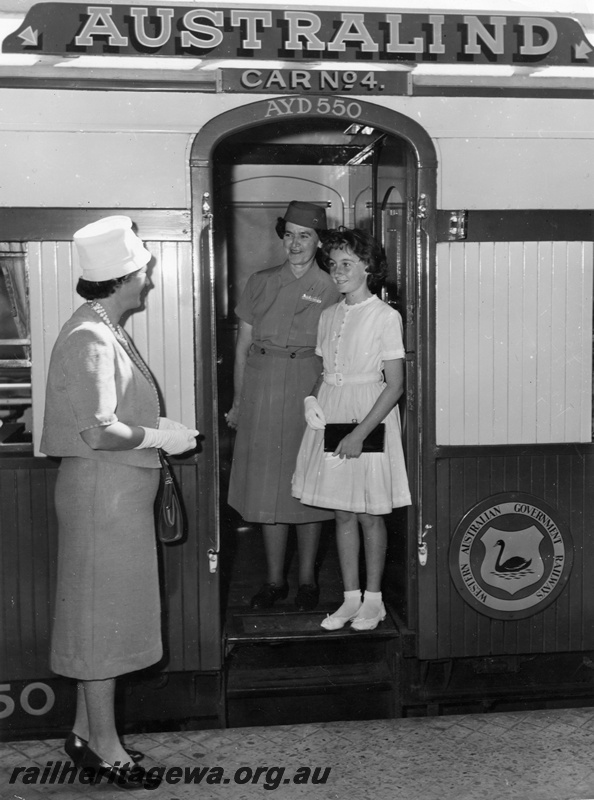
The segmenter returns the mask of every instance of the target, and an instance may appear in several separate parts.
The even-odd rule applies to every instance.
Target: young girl
[[[370,291],[381,283],[386,273],[386,264],[378,243],[363,230],[339,228],[328,232],[323,248],[327,257],[331,276],[345,299],[323,311],[319,322],[316,352],[323,357],[324,370],[311,395],[304,399],[307,427],[299,452],[292,487],[293,494],[304,504],[335,509],[337,545],[344,587],[344,603],[321,623],[326,630],[336,630],[351,622],[354,630],[373,630],[386,616],[381,589],[387,542],[386,524],[382,516],[396,507],[409,505],[411,501],[402,447],[399,413],[395,406],[403,390],[404,354],[401,315]],[[341,440],[333,453],[324,452],[324,430],[326,423],[356,423],[355,429]],[[362,452],[364,439],[381,422],[386,423],[384,452]],[[362,600],[359,581],[359,522],[363,531],[367,584]]]

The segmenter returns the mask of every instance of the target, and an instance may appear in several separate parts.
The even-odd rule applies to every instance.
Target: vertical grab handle
[[[428,273],[428,235],[424,227],[424,223],[428,215],[428,199],[426,194],[419,193],[415,211],[416,279],[416,298],[417,308],[422,308],[422,295],[421,288],[423,281]],[[423,511],[420,496],[422,491],[423,481],[424,433],[420,415],[418,411],[417,418],[418,452],[417,456],[416,475],[417,509],[416,508],[417,550],[419,565],[424,568],[428,560],[428,547],[425,537],[432,528],[431,524],[423,525],[422,516]],[[424,401],[422,380],[418,369],[417,373],[416,398],[418,409],[422,409]]]
[[[418,558],[420,566],[426,566],[428,558],[428,545],[425,540],[426,534],[434,527],[430,524],[426,524],[422,529],[419,529],[419,533],[417,538]]]
[[[217,358],[216,330],[215,263],[215,256],[213,222],[213,216],[210,193],[205,191],[202,200],[202,236],[206,241],[206,246],[208,266],[209,291],[210,361],[211,407],[215,414],[218,407]],[[212,427],[213,447],[213,471],[215,480],[213,496],[214,508],[214,543],[211,539],[211,547],[207,550],[207,554],[210,573],[217,573],[220,548],[220,493],[218,479],[219,471],[219,446],[218,427],[215,423]]]

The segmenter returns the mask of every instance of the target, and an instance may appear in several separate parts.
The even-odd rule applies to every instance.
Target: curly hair
[[[364,230],[355,228],[351,229],[341,226],[338,228],[326,231],[323,238],[322,250],[327,260],[332,250],[350,250],[353,254],[367,265],[368,281],[369,290],[376,290],[385,280],[387,273],[387,261],[380,245],[371,234]]]
[[[96,282],[80,278],[77,283],[76,292],[86,300],[97,300],[106,298],[115,292],[119,286],[129,281],[132,276],[139,270],[135,271],[119,278]]]

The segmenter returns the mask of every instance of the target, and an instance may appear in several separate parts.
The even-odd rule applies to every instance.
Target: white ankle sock
[[[375,618],[379,614],[382,602],[382,592],[374,592],[364,591],[363,603],[357,616],[358,619],[370,619]]]
[[[361,594],[360,590],[344,591],[344,603],[330,616],[335,617],[340,617],[349,618],[357,613],[361,606]]]

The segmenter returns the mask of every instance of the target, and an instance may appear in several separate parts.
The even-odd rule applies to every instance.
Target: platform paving
[[[106,785],[89,787],[79,784],[24,783],[19,772],[15,783],[9,782],[15,768],[25,767],[31,777],[36,766],[42,778],[49,762],[66,761],[61,740],[21,741],[0,744],[0,799],[5,800],[80,800],[91,797],[101,800],[131,796],[143,800],[149,797],[159,800],[250,800],[270,797],[280,800],[493,800],[586,800],[594,799],[594,708],[580,708],[355,722],[347,722],[156,733],[128,736],[126,743],[145,752],[147,767],[161,765],[170,777],[183,776],[179,782],[164,781],[158,789],[129,792]],[[202,783],[184,783],[184,770],[203,770]],[[311,783],[317,769],[317,778],[327,778],[323,783]],[[261,771],[257,783],[252,782],[258,767]]]

